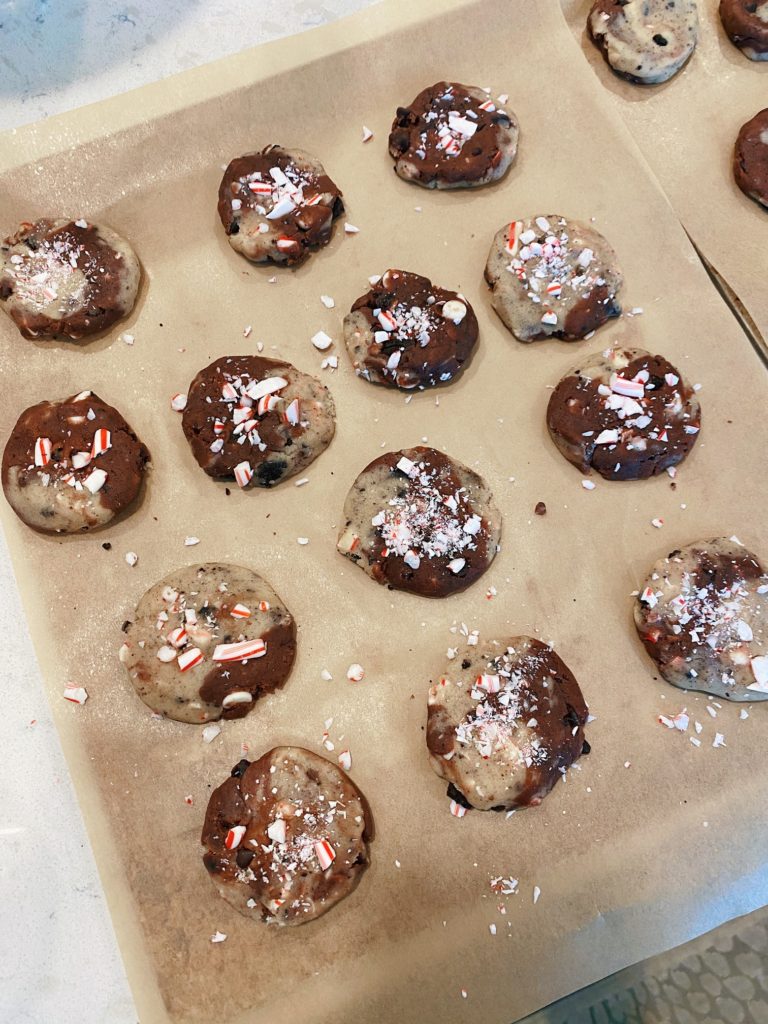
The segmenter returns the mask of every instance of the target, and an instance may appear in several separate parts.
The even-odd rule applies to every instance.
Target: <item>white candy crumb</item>
[[[663,519],[659,518],[655,518],[651,520],[652,526],[659,529],[663,527],[664,523]]]
[[[309,538],[305,537],[298,537],[297,540],[299,545],[300,545],[304,546],[309,544]]]
[[[327,295],[321,295],[320,298],[321,303],[327,308],[330,309],[335,307],[335,301],[331,296]]]
[[[538,886],[534,886],[533,891],[533,903],[536,904],[541,894],[541,890]]]
[[[181,394],[176,394],[171,399],[171,407],[174,411],[181,412],[186,408],[187,402],[187,395]]]
[[[328,670],[324,668],[320,673],[321,677],[324,681],[331,681],[333,678],[332,674]]]
[[[362,142],[365,143],[371,140],[374,134],[367,126],[363,125],[362,128]]]
[[[298,487],[302,486],[308,483],[309,482],[309,478],[303,477],[305,478],[301,478],[295,482],[295,486]]]
[[[354,234],[359,233],[359,228],[347,222],[346,222],[344,226],[344,230],[346,234]]]
[[[327,350],[333,343],[333,339],[324,331],[321,330],[312,336],[311,341],[312,343],[318,350],[323,351]]]
[[[135,339],[134,335],[126,332],[122,332],[118,337],[118,340],[122,341],[128,345],[133,345]]]
[[[202,728],[202,738],[205,743],[211,743],[221,732],[221,726],[216,723],[211,723]]]
[[[590,491],[595,489],[596,485],[594,482],[586,479],[582,479],[581,483],[583,488]]]
[[[227,935],[217,930],[214,935],[209,939],[213,943],[219,943],[224,941],[227,939]]]
[[[186,536],[184,542],[184,546],[194,546],[200,543],[199,537],[191,536]]]
[[[715,736],[712,746],[715,748],[722,747],[726,747],[725,739],[724,735],[718,732]]]
[[[135,566],[138,561],[138,553],[130,551],[125,554],[125,560],[127,564],[131,567]]]
[[[247,338],[251,335],[252,331],[252,325],[249,324],[244,328],[243,333],[243,338]]]
[[[346,748],[338,755],[338,765],[345,771],[350,771],[352,766],[351,752]]]
[[[746,720],[749,716],[749,712],[745,709],[741,709],[740,714],[739,716],[741,720]]]
[[[489,931],[492,936],[495,936],[497,933],[497,929],[495,924],[491,923],[489,926]]]

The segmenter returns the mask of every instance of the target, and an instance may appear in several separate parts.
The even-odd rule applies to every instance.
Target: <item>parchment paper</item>
[[[140,509],[99,535],[49,539],[25,529],[2,502],[2,515],[41,664],[85,815],[143,1023],[173,1022],[509,1021],[567,992],[766,902],[765,707],[740,722],[738,707],[724,707],[710,721],[705,698],[680,693],[658,680],[633,631],[630,595],[656,557],[702,536],[733,533],[765,555],[765,459],[754,415],[766,402],[768,382],[753,350],[705,275],[677,220],[571,38],[556,1],[511,5],[503,0],[448,5],[391,3],[303,39],[281,43],[1,140],[4,223],[58,211],[103,219],[134,242],[146,273],[140,304],[124,328],[136,337],[132,347],[113,337],[80,347],[27,342],[2,318],[2,437],[26,405],[90,388],[118,406],[152,450],[153,471]],[[253,757],[277,743],[298,742],[322,752],[323,722],[331,716],[330,739],[353,754],[352,776],[371,800],[377,828],[370,868],[353,896],[313,925],[278,933],[243,919],[217,896],[201,864],[198,836],[208,796],[248,746]],[[426,692],[448,649],[467,642],[450,627],[461,622],[489,637],[529,632],[552,641],[580,682],[597,720],[587,730],[593,751],[537,809],[505,816],[475,812],[455,820],[424,750]],[[299,621],[299,659],[287,686],[206,746],[198,728],[152,719],[117,662],[121,624],[146,588],[176,565],[217,558],[253,566],[273,583]],[[426,439],[484,473],[504,513],[503,549],[485,578],[465,594],[435,603],[382,589],[334,551],[342,501],[356,473],[382,451]],[[255,350],[256,342],[328,382],[338,407],[338,436],[311,469],[307,486],[227,495],[195,465],[168,400],[215,356]],[[580,475],[550,444],[543,421],[549,389],[582,354],[616,341],[660,350],[702,386],[703,436],[677,478],[582,488]],[[492,235],[510,217],[559,212],[594,222],[616,248],[626,276],[623,302],[646,313],[610,325],[589,342],[518,344],[491,311],[481,274]],[[355,378],[339,345],[340,369],[331,376],[308,340],[320,327],[340,339],[340,319],[374,274],[392,266],[411,269],[466,293],[481,319],[480,348],[459,383],[405,400]],[[332,244],[295,273],[250,267],[229,248],[216,218],[216,193],[222,162],[273,140],[316,152],[343,189],[356,236],[337,229]],[[394,108],[443,75],[507,92],[523,127],[519,160],[503,183],[477,193],[431,194],[396,179],[385,146]],[[701,749],[658,725],[656,715],[685,707],[704,723]],[[86,685],[91,697],[84,708],[66,704],[60,694],[67,679]],[[519,879],[519,895],[499,898],[488,885],[496,875]],[[354,686],[344,676],[350,662],[363,663],[366,678]],[[711,749],[715,728],[726,736],[727,748]],[[363,122],[376,132],[372,143],[359,141]],[[140,555],[133,570],[123,560],[129,549]],[[336,298],[334,311],[321,306],[321,293]]]
[[[743,194],[734,181],[732,169],[733,149],[740,127],[768,104],[768,63],[749,61],[727,38],[719,18],[717,0],[699,2],[700,34],[696,50],[684,70],[662,86],[640,87],[622,80],[612,72],[588,36],[585,23],[593,0],[561,0],[562,9],[592,68],[641,149],[693,241],[717,273],[726,281],[744,306],[759,332],[758,342],[768,360],[768,286],[766,282],[766,250],[768,246],[768,211]]]

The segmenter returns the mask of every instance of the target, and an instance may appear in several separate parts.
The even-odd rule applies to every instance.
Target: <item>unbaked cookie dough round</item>
[[[182,420],[183,429],[196,460],[208,475],[217,479],[235,480],[239,487],[269,487],[304,470],[331,443],[335,430],[335,406],[331,394],[322,383],[288,363],[258,356],[245,355],[221,357],[199,372],[190,385]]]
[[[701,691],[733,701],[755,701],[768,699],[768,575],[757,557],[735,539],[718,538],[694,543],[674,551],[654,565],[638,595],[634,609],[634,619],[641,640],[665,680],[681,689]]]
[[[736,183],[745,194],[763,206],[768,208],[768,108],[765,108],[744,124],[739,132],[735,146],[733,161],[733,167]]]
[[[312,252],[324,246],[330,241],[333,221],[344,209],[341,192],[327,174],[318,160],[299,150],[288,150],[272,144],[260,152],[250,153],[232,160],[226,168],[219,189],[218,212],[232,248],[254,263],[268,262],[291,266],[301,263]]]
[[[590,749],[583,734],[589,711],[576,680],[561,658],[548,646],[531,637],[519,636],[500,641],[486,642],[470,648],[449,660],[442,676],[429,690],[427,733],[426,738],[431,764],[437,774],[449,782],[448,795],[462,806],[486,810],[504,810],[538,805],[570,766]]]
[[[492,291],[491,304],[503,322],[519,341],[528,342],[552,336],[568,340],[581,339],[622,311],[616,296],[623,282],[615,252],[602,235],[589,226],[551,214],[511,222],[498,231],[491,246],[485,270],[485,278]]]
[[[478,337],[477,319],[469,302],[459,293],[434,286],[429,279],[406,271],[390,269],[375,281],[368,292],[355,301],[343,324],[344,339],[357,375],[372,383],[403,389],[424,388],[448,383],[458,375],[473,353]]]
[[[768,0],[720,0],[719,13],[725,31],[731,41],[752,61],[768,61]]]
[[[477,87],[441,81],[419,93],[408,107],[399,107],[389,136],[389,151],[395,162],[395,172],[403,179],[428,188],[449,189],[481,186],[501,178],[515,159],[520,128],[514,114],[497,106],[488,93]]]
[[[148,450],[119,412],[89,390],[60,401],[43,401],[25,410],[16,423],[5,446],[2,462],[2,484],[6,499],[20,519],[29,526],[44,533],[76,533],[104,526],[133,503],[139,493],[150,456]]]
[[[75,340],[100,332],[131,312],[135,303],[141,276],[140,264],[130,245],[111,229],[85,220],[41,219],[34,223],[23,222],[15,234],[5,239],[0,246],[0,301],[24,337],[31,339],[49,339],[61,336]]]
[[[663,357],[638,349],[612,348],[586,357],[561,380],[550,396],[547,412],[547,423],[552,440],[564,456],[584,474],[593,469],[607,480],[632,480],[649,478],[681,463],[694,446],[700,432],[701,412],[696,394],[677,369]]]
[[[232,770],[229,778],[212,793],[208,806],[201,838],[205,850],[203,862],[220,895],[240,913],[277,926],[298,926],[320,917],[352,892],[369,863],[368,843],[372,837],[373,824],[366,800],[347,775],[325,758],[300,747],[277,747],[253,762],[243,759]]]
[[[261,576],[246,568],[229,564],[207,563],[178,569],[150,588],[139,601],[133,618],[123,625],[124,641],[118,654],[140,698],[156,713],[181,722],[198,724],[222,718],[240,718],[247,714],[261,696],[282,688],[290,672],[296,654],[296,627],[293,618],[275,591]]]
[[[445,597],[466,589],[486,571],[496,555],[501,533],[501,515],[485,482],[477,473],[437,450],[421,446],[384,454],[368,465],[355,480],[344,505],[344,525],[337,543],[338,551],[360,566],[376,583],[428,597]]]
[[[606,62],[617,75],[637,84],[653,85],[663,83],[672,77],[683,67],[694,51],[698,36],[698,12],[695,0],[595,0],[588,17],[587,25],[590,37],[600,49]]]

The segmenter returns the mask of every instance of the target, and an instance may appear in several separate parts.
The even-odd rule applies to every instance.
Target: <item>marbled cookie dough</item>
[[[481,186],[501,178],[514,160],[517,150],[519,128],[515,114],[499,108],[487,93],[476,87],[442,81],[421,91],[409,106],[398,108],[389,137],[389,151],[395,162],[395,171],[399,177],[428,188],[449,189]]]
[[[201,837],[205,852],[202,859],[220,895],[241,913],[273,925],[297,926],[318,918],[353,891],[369,863],[368,844],[372,836],[373,825],[365,799],[346,774],[325,758],[300,747],[277,747],[253,762],[243,759],[233,768],[229,778],[212,793]]]
[[[35,223],[23,222],[16,233],[0,244],[0,301],[24,337],[31,339],[63,337],[75,340],[100,332],[131,312],[137,295],[141,273],[139,263],[130,245],[112,230],[83,220],[41,219]]]
[[[292,266],[300,263],[312,252],[330,242],[333,220],[344,211],[342,193],[329,177],[318,160],[299,150],[287,150],[273,144],[260,152],[250,153],[231,161],[224,173],[219,190],[218,212],[232,248],[254,263],[270,262]]]
[[[347,497],[343,512],[345,524],[338,541],[338,551],[359,565],[376,583],[428,597],[443,597],[466,589],[486,571],[496,555],[501,533],[501,515],[484,480],[470,468],[431,448],[421,446],[381,455],[360,473]]]
[[[199,372],[190,386],[181,424],[195,458],[207,474],[217,479],[234,479],[242,489],[250,486],[269,487],[304,470],[330,443],[335,431],[335,407],[331,394],[323,384],[286,362],[255,356],[223,356]]]
[[[681,376],[678,370],[664,358],[638,349],[612,348],[585,358],[561,380],[550,396],[547,413],[547,423],[551,437],[561,453],[584,474],[593,468],[607,480],[635,480],[657,475],[683,461],[697,440],[701,421],[701,410],[694,390]]]
[[[720,0],[719,13],[725,31],[731,41],[752,61],[768,61],[768,0]]]
[[[564,773],[584,753],[590,752],[582,731],[589,713],[575,677],[556,653],[540,641],[522,635],[507,640],[482,643],[449,660],[444,675],[430,688],[428,702],[427,742],[432,767],[439,776],[449,782],[448,795],[462,805],[483,810],[503,810],[538,805]]]
[[[607,63],[616,74],[634,83],[650,85],[662,83],[674,76],[692,55],[698,38],[698,14],[696,0],[595,0],[588,17],[588,31],[595,44],[600,48]]]
[[[742,126],[736,141],[733,160],[733,169],[736,182],[745,194],[763,206],[768,208],[768,108],[761,111]]]
[[[506,326],[519,341],[528,342],[552,336],[569,340],[580,339],[620,313],[621,308],[616,296],[623,282],[615,253],[603,236],[589,226],[553,214],[512,222],[497,232],[492,243],[485,270],[485,278],[493,293],[491,304]]]
[[[344,340],[357,374],[372,383],[405,389],[424,388],[446,383],[455,378],[472,355],[478,336],[478,325],[473,309],[462,295],[434,286],[426,277],[400,270],[390,269],[374,282],[368,292],[355,301],[343,324]]]
[[[260,697],[284,686],[296,654],[296,627],[292,616],[270,585],[253,571],[236,565],[208,563],[178,569],[149,589],[140,600],[133,618],[122,626],[125,636],[119,654],[139,697],[155,712],[181,722],[197,724],[213,720],[239,718],[247,714]]]
[[[25,410],[17,421],[5,446],[2,463],[2,485],[7,500],[20,519],[30,527],[45,533],[76,533],[102,527],[133,503],[140,490],[150,453],[118,411],[90,391],[86,391],[62,401],[44,401]]]
[[[655,564],[640,591],[634,607],[634,619],[641,640],[666,681],[682,689],[701,691],[733,701],[755,701],[768,699],[768,576],[758,558],[734,539],[718,538],[694,543],[675,551]]]

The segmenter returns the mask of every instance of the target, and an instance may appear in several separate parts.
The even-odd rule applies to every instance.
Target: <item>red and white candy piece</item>
[[[339,755],[337,760],[340,767],[347,772],[351,770],[352,762],[351,754],[349,750],[345,748]]]
[[[300,403],[298,398],[291,401],[285,409],[283,415],[286,423],[292,426],[298,425],[300,421]]]
[[[299,247],[299,241],[284,235],[276,239],[276,246],[279,251],[286,252]]]
[[[518,250],[520,229],[522,226],[522,221],[514,221],[509,224],[507,234],[506,249],[510,254],[514,256]]]
[[[186,408],[187,402],[187,395],[178,393],[171,397],[171,407],[174,411],[181,412]]]
[[[225,382],[222,388],[222,400],[226,402],[237,400],[239,396],[235,387],[229,382]]]
[[[476,685],[488,693],[496,693],[500,691],[501,687],[501,683],[499,675],[495,674],[480,674],[476,680]]]
[[[629,380],[620,376],[617,376],[611,380],[611,389],[614,393],[633,398],[640,398],[644,397],[645,389],[642,381],[633,380]]]
[[[333,862],[336,856],[336,852],[330,843],[326,840],[314,842],[313,847],[315,855],[320,865],[321,870],[326,870]]]
[[[221,644],[216,646],[212,657],[214,662],[221,662],[238,661],[243,662],[255,658],[263,657],[266,653],[266,643],[260,638],[228,644]]]
[[[180,671],[184,672],[194,667],[202,662],[204,657],[202,651],[197,648],[193,647],[181,652],[178,656],[177,663]]]
[[[88,698],[88,694],[84,687],[76,685],[72,683],[66,683],[63,695],[66,700],[83,706]]]
[[[270,603],[266,600],[261,600],[258,605],[258,610],[262,612],[267,612],[270,608]]]
[[[92,444],[91,457],[94,458],[106,452],[112,446],[111,437],[111,432],[104,428],[100,428],[95,432]]]
[[[42,467],[48,464],[51,458],[52,444],[49,438],[45,437],[37,437],[35,444],[35,451],[34,456],[35,466]]]
[[[459,818],[465,816],[467,812],[467,808],[466,808],[454,800],[450,800],[450,812],[452,816]]]
[[[649,609],[655,607],[658,602],[658,599],[654,591],[650,587],[646,587],[640,595],[640,601],[648,605]]]
[[[230,613],[233,618],[246,618],[250,617],[251,613],[250,609],[242,603],[238,603],[232,608]]]
[[[234,470],[234,477],[239,487],[244,488],[249,484],[253,477],[254,473],[250,465],[247,461],[243,461],[236,466]]]
[[[188,634],[183,625],[172,630],[168,635],[167,639],[172,646],[176,648],[180,648],[184,646],[187,641]]]
[[[347,670],[347,677],[350,682],[358,682],[362,680],[364,676],[364,669],[359,663],[352,663]]]
[[[75,452],[71,457],[71,465],[74,470],[79,470],[86,467],[92,461],[92,456],[90,452]]]
[[[227,850],[234,850],[239,846],[246,832],[246,826],[238,825],[230,828],[227,833],[225,840],[225,846]]]

